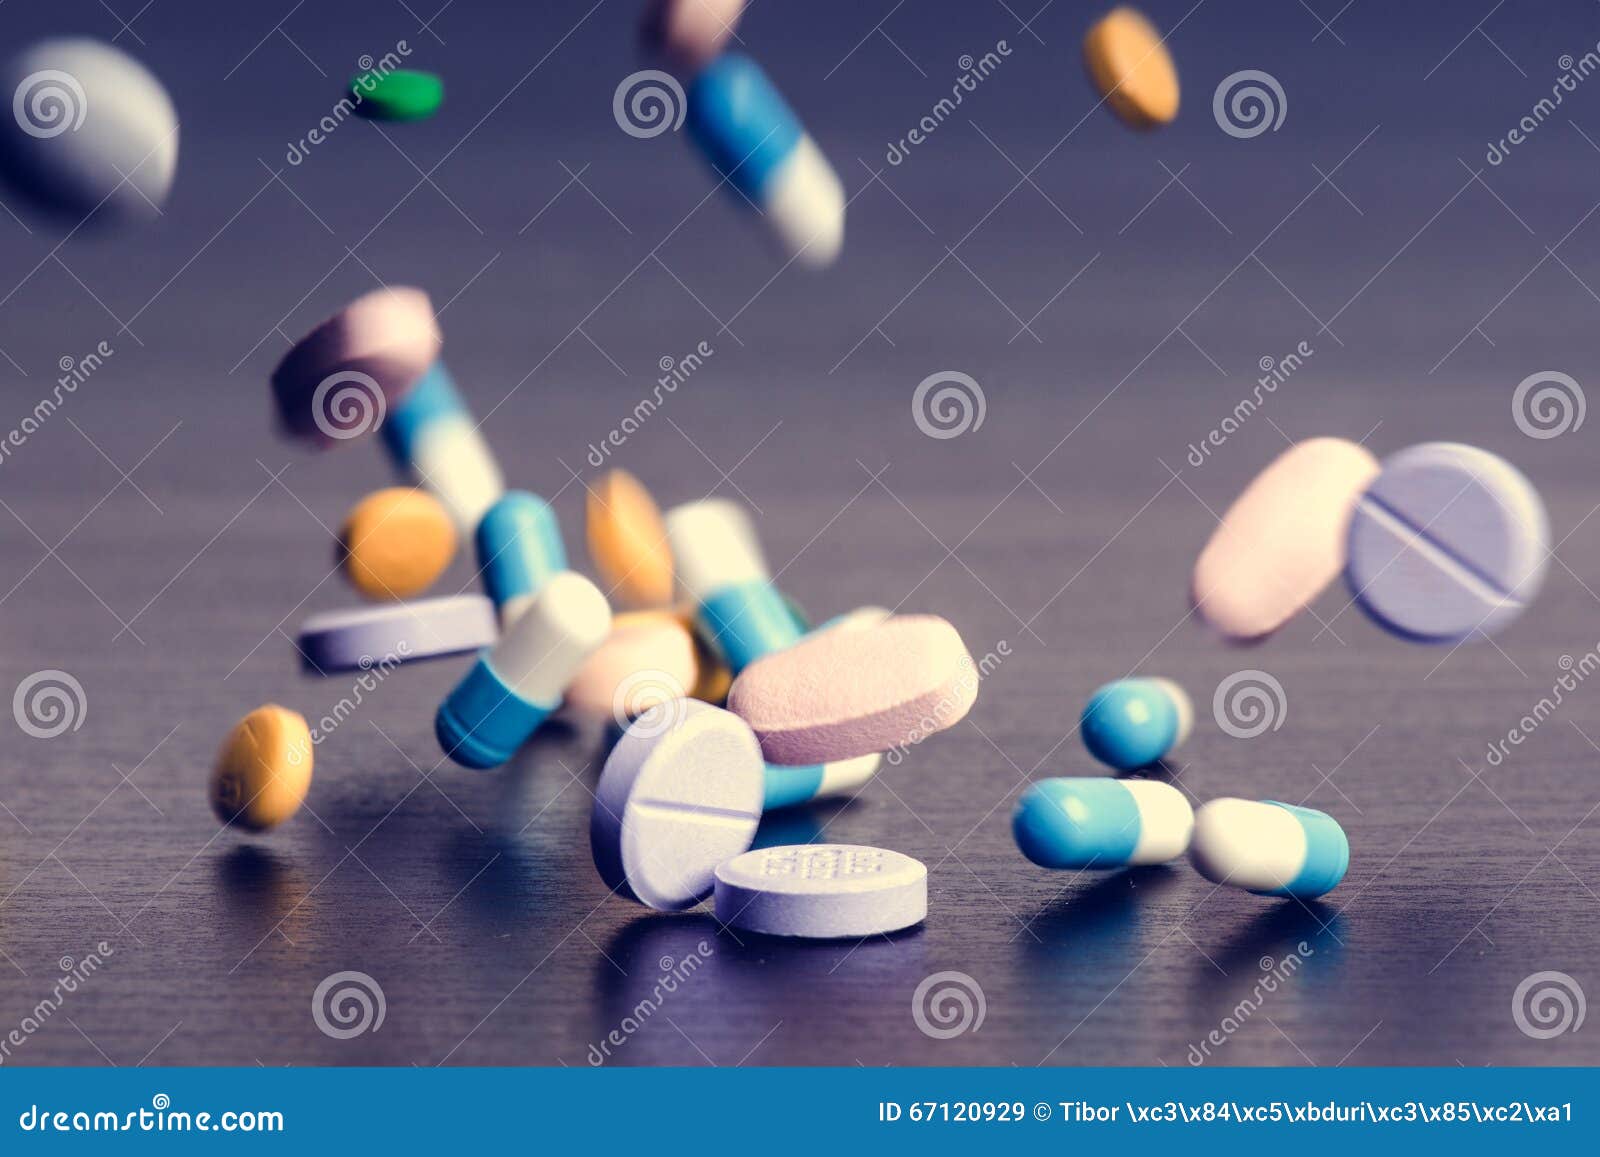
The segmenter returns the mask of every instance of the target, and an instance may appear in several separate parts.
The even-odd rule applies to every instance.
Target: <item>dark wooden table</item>
[[[276,37],[223,80],[278,13],[233,31],[195,31],[171,3],[139,24],[186,114],[183,172],[168,216],[144,232],[73,237],[0,219],[1,290],[7,430],[32,413],[60,362],[109,341],[115,354],[0,463],[0,691],[54,668],[83,687],[80,725],[48,740],[0,727],[0,1035],[20,1029],[6,1064],[587,1064],[614,1029],[608,1064],[1186,1064],[1214,1031],[1210,1064],[1595,1064],[1595,1027],[1538,1040],[1518,1029],[1512,995],[1527,976],[1553,970],[1600,994],[1600,685],[1582,684],[1497,767],[1486,753],[1600,642],[1600,533],[1594,425],[1531,439],[1512,421],[1512,390],[1534,370],[1592,375],[1600,233],[1589,220],[1597,157],[1563,124],[1482,185],[1457,160],[1526,108],[1526,94],[1473,79],[1504,64],[1474,40],[1426,83],[1421,74],[1465,28],[1416,33],[1416,61],[1361,55],[1379,17],[1350,14],[1351,56],[1332,64],[1297,13],[1264,5],[1234,58],[1235,16],[1207,7],[1173,43],[1194,62],[1191,112],[1167,135],[1135,139],[1098,113],[1024,184],[998,151],[1031,168],[1090,105],[1080,88],[1058,95],[1080,17],[1056,5],[1033,45],[998,8],[890,32],[935,78],[923,83],[877,38],[822,79],[871,21],[842,4],[813,56],[772,48],[774,70],[814,115],[853,196],[847,258],[823,278],[779,269],[677,141],[625,138],[608,115],[633,13],[543,5],[522,42],[453,7],[428,61],[455,68],[449,117],[400,132],[350,122],[295,169],[275,159],[333,100],[327,86]],[[270,700],[319,718],[353,695],[353,677],[301,674],[290,641],[301,618],[354,599],[331,568],[330,526],[389,474],[372,445],[310,455],[273,437],[264,380],[288,339],[376,280],[424,284],[442,307],[448,359],[513,482],[553,497],[580,567],[582,489],[595,447],[651,392],[661,364],[708,342],[715,352],[611,455],[672,503],[715,493],[751,502],[780,583],[818,618],[872,601],[946,616],[994,667],[969,718],[887,770],[855,801],[770,816],[761,840],[880,843],[929,864],[930,918],[919,931],[855,944],[786,944],[721,933],[706,914],[659,915],[608,895],[591,866],[586,825],[605,740],[598,728],[553,729],[505,770],[479,775],[440,761],[431,717],[465,660],[396,670],[320,745],[308,807],[283,829],[256,839],[217,829],[203,790],[217,744],[240,714]],[[1326,433],[1366,439],[1379,454],[1432,438],[1466,439],[1511,457],[1545,493],[1558,543],[1545,591],[1493,644],[1422,649],[1380,634],[1335,589],[1264,647],[1228,650],[1187,618],[1186,575],[1224,504],[1289,440]],[[1081,704],[1098,683],[1134,671],[1173,676],[1195,697],[1198,725],[1171,772],[1186,793],[1304,801],[1339,817],[1353,845],[1349,878],[1320,904],[1276,902],[1210,886],[1187,867],[1082,875],[1035,869],[1012,846],[1009,810],[1032,777],[1098,773],[1073,731]],[[1249,143],[1223,136],[1207,115],[1212,84],[1270,42],[1274,69],[1302,86],[1284,132]],[[912,161],[885,170],[880,148],[926,109],[956,54],[1010,33],[1015,57]],[[984,424],[950,440],[921,434],[910,411],[916,384],[942,369],[973,374],[985,394]],[[381,1029],[336,1041],[312,1019],[318,982],[345,969],[369,974],[385,996]],[[1280,726],[1244,740],[1217,726],[1211,697],[1229,675],[1256,668],[1283,686]],[[982,990],[982,1026],[945,1040],[919,1030],[912,996],[926,977],[953,970]],[[373,20],[287,29],[331,73],[382,37],[420,36],[397,7]],[[1315,355],[1198,466],[1188,451],[1229,416],[1261,371],[1304,340]],[[1559,26],[1493,30],[1526,67],[1578,44],[1579,15]],[[799,15],[761,5],[749,23],[755,45],[783,43]],[[32,1031],[39,1003],[93,951],[100,967]],[[662,973],[695,956],[693,976],[642,1015]],[[0,18],[36,35],[48,15],[11,3]],[[1571,118],[1595,123],[1599,90],[1573,98]],[[1356,66],[1379,78],[1377,96],[1338,81]],[[1294,957],[1293,976],[1257,1001],[1257,984]],[[439,589],[476,588],[463,558]],[[550,64],[511,86],[576,23]],[[285,68],[309,91],[267,83]]]

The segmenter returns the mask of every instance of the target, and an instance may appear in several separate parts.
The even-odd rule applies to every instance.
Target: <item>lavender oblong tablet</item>
[[[716,868],[715,913],[724,924],[767,935],[818,938],[860,937],[892,932],[920,923],[927,915],[927,869],[920,861],[891,850],[855,845],[818,844],[762,848],[733,858]]]
[[[1351,521],[1346,575],[1354,599],[1378,624],[1403,637],[1424,642],[1454,642],[1486,636],[1521,614],[1541,586],[1549,557],[1549,525],[1543,503],[1530,482],[1506,461],[1484,450],[1456,443],[1427,443],[1405,449],[1383,461],[1381,473],[1361,497]]]
[[[298,644],[305,666],[320,673],[373,667],[474,651],[492,644],[499,634],[493,604],[482,595],[471,594],[324,612],[311,616],[302,624]]]

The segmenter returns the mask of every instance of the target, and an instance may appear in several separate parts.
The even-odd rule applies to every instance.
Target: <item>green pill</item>
[[[443,81],[437,75],[420,71],[396,70],[385,73],[370,70],[357,75],[350,83],[349,94],[359,115],[375,120],[412,121],[427,118],[437,111],[443,101]]]

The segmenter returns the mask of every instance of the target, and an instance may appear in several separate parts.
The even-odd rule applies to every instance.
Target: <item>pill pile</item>
[[[927,912],[926,868],[887,849],[823,845],[749,852],[763,813],[821,798],[854,795],[872,779],[884,753],[959,723],[977,698],[973,662],[954,627],[941,618],[862,607],[813,628],[796,603],[776,587],[749,510],[713,496],[662,510],[643,482],[616,468],[587,485],[585,540],[598,583],[573,569],[554,508],[533,492],[510,488],[441,359],[443,338],[425,292],[398,286],[363,295],[294,344],[270,377],[278,425],[283,436],[324,451],[373,437],[407,485],[380,487],[355,503],[337,535],[336,563],[362,604],[308,616],[296,643],[303,669],[318,674],[474,656],[435,714],[441,760],[483,772],[509,763],[553,715],[603,721],[619,732],[601,771],[589,830],[594,862],[607,887],[650,908],[679,911],[713,897],[723,923],[771,935],[834,937],[893,931],[922,922]],[[222,822],[257,833],[292,817],[310,789],[314,741],[303,717],[269,704],[249,713],[227,738],[212,774],[212,805]],[[463,540],[471,541],[483,591],[426,596],[448,569]]]

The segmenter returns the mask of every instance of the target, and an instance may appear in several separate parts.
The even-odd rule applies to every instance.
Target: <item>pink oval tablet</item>
[[[443,340],[427,293],[415,288],[393,287],[367,292],[300,340],[284,357],[270,378],[282,426],[286,433],[326,447],[376,430],[387,410],[410,390],[439,356]]]
[[[1348,528],[1355,502],[1379,472],[1379,462],[1361,445],[1338,438],[1317,438],[1295,444],[1257,476],[1228,510],[1196,562],[1190,595],[1200,616],[1232,641],[1255,641],[1273,632],[1316,598],[1345,566]]]
[[[970,655],[953,625],[934,615],[895,616],[861,629],[823,631],[753,663],[737,677],[728,696],[728,708],[743,718],[757,735],[767,761],[787,765],[807,765],[857,757],[914,743],[963,719],[976,699],[979,677]]]
[[[680,623],[663,615],[659,620],[615,627],[609,637],[586,661],[565,691],[564,703],[569,709],[596,718],[611,716],[621,725],[662,701],[686,697],[697,682],[698,670],[694,640],[688,630]]]

